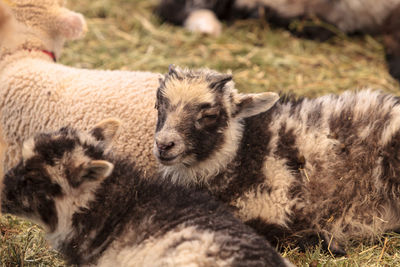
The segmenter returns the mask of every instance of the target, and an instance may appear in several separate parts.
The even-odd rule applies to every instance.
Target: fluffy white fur
[[[156,115],[154,108],[154,97],[158,84],[159,74],[143,72],[92,70],[74,68],[55,63],[50,56],[42,52],[42,50],[53,52],[58,58],[65,40],[78,38],[84,35],[87,26],[82,16],[59,5],[60,1],[52,0],[8,0],[6,4],[0,4],[0,110],[2,114],[0,124],[4,130],[5,140],[9,145],[5,162],[6,169],[15,164],[20,156],[22,141],[38,131],[56,129],[67,124],[83,129],[93,126],[95,122],[111,116],[118,118],[124,123],[116,141],[116,150],[135,159],[137,165],[149,172],[153,172],[155,164],[151,151]],[[32,16],[32,12],[38,15]]]

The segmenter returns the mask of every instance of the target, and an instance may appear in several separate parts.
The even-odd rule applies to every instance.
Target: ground
[[[238,21],[230,25],[224,24],[221,37],[211,37],[188,32],[181,28],[163,23],[154,15],[154,8],[157,4],[157,0],[95,0],[89,1],[69,0],[68,8],[85,14],[90,29],[84,39],[68,43],[59,63],[82,68],[102,69],[144,70],[165,73],[170,64],[194,68],[206,67],[233,74],[238,89],[242,92],[259,92],[264,91],[291,92],[297,95],[313,97],[329,93],[337,93],[347,90],[355,90],[368,87],[400,95],[400,88],[398,82],[391,78],[387,71],[381,37],[365,35],[353,36],[340,35],[325,43],[295,38],[286,30],[275,28],[260,20]],[[62,259],[57,253],[49,249],[44,239],[42,231],[35,225],[4,215],[0,220],[0,266],[64,266]],[[348,256],[336,258],[317,247],[304,253],[296,249],[286,249],[282,254],[298,266],[371,266],[375,265],[400,266],[400,235],[390,234],[375,243],[355,243],[347,248]]]

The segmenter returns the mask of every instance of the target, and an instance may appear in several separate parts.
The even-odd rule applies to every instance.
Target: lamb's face
[[[56,229],[60,218],[67,215],[58,213],[67,212],[69,208],[60,208],[60,203],[71,199],[75,202],[79,202],[83,195],[111,173],[113,165],[102,159],[104,155],[104,136],[109,136],[103,128],[95,127],[90,135],[65,127],[56,132],[39,134],[24,143],[23,152],[23,158],[20,163],[5,175],[2,196],[2,202],[3,212],[27,218],[43,225],[50,233]]]
[[[154,154],[162,165],[170,165],[182,164],[186,166],[192,166],[211,158],[216,152],[224,148],[232,136],[232,126],[243,118],[257,114],[270,108],[279,97],[273,93],[267,93],[256,95],[241,95],[236,92],[231,75],[222,74],[209,70],[190,71],[172,68],[162,81],[157,93],[156,107],[158,111],[158,119],[156,129],[154,148]]]
[[[158,90],[157,95],[158,123],[157,121],[155,140],[154,152],[160,162],[166,165],[172,165],[178,163],[182,163],[192,165],[197,161],[201,161],[205,159],[219,146],[224,142],[224,131],[228,124],[230,114],[223,94],[219,92],[217,87],[223,86],[232,79],[231,76],[223,75],[215,75],[214,80],[209,77],[209,81],[198,74],[193,73],[193,76],[181,77],[171,71],[166,78]]]

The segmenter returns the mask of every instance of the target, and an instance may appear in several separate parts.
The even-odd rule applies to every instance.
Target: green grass
[[[257,20],[238,21],[232,25],[224,25],[223,35],[216,38],[188,32],[179,27],[161,23],[152,10],[157,5],[157,0],[105,0],[87,1],[69,0],[69,8],[85,14],[90,30],[83,40],[68,43],[60,62],[64,64],[84,68],[101,69],[145,70],[165,73],[171,64],[196,68],[207,67],[233,73],[237,88],[243,92],[257,92],[261,91],[292,92],[299,95],[312,97],[328,93],[337,93],[347,90],[354,90],[368,87],[385,91],[400,95],[399,85],[387,72],[380,36],[361,36],[355,37],[339,36],[328,42],[322,43],[295,38],[285,30],[272,28],[267,23]],[[0,220],[0,266],[63,266],[63,262],[57,253],[49,249],[44,239],[42,231],[36,225],[4,215]],[[386,235],[386,240],[375,244],[362,244],[356,243],[347,247],[348,257],[335,258],[317,248],[304,253],[296,249],[287,250],[282,254],[300,266],[400,266],[400,235]]]

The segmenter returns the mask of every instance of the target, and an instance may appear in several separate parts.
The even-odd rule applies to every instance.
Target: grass
[[[347,90],[355,90],[368,87],[400,95],[399,84],[388,74],[384,58],[384,54],[380,36],[364,36],[350,37],[341,35],[327,42],[322,43],[296,38],[283,29],[277,29],[260,20],[239,21],[231,25],[224,25],[223,34],[216,38],[188,32],[179,27],[161,23],[152,10],[157,4],[157,0],[97,0],[89,1],[69,0],[69,7],[84,14],[88,23],[89,31],[84,39],[67,44],[60,62],[64,64],[83,68],[100,69],[144,70],[165,73],[171,63],[194,68],[205,67],[233,73],[237,88],[243,92],[257,92],[261,91],[292,92],[299,95],[312,97],[329,93],[337,93]],[[57,253],[49,249],[38,226],[9,216],[3,216],[0,220],[0,266],[64,266],[62,259]],[[296,249],[287,249],[282,253],[298,266],[400,266],[400,235],[392,234],[384,237],[381,242],[374,244],[362,244],[356,243],[347,247],[348,257],[335,258],[318,247],[304,253]]]

